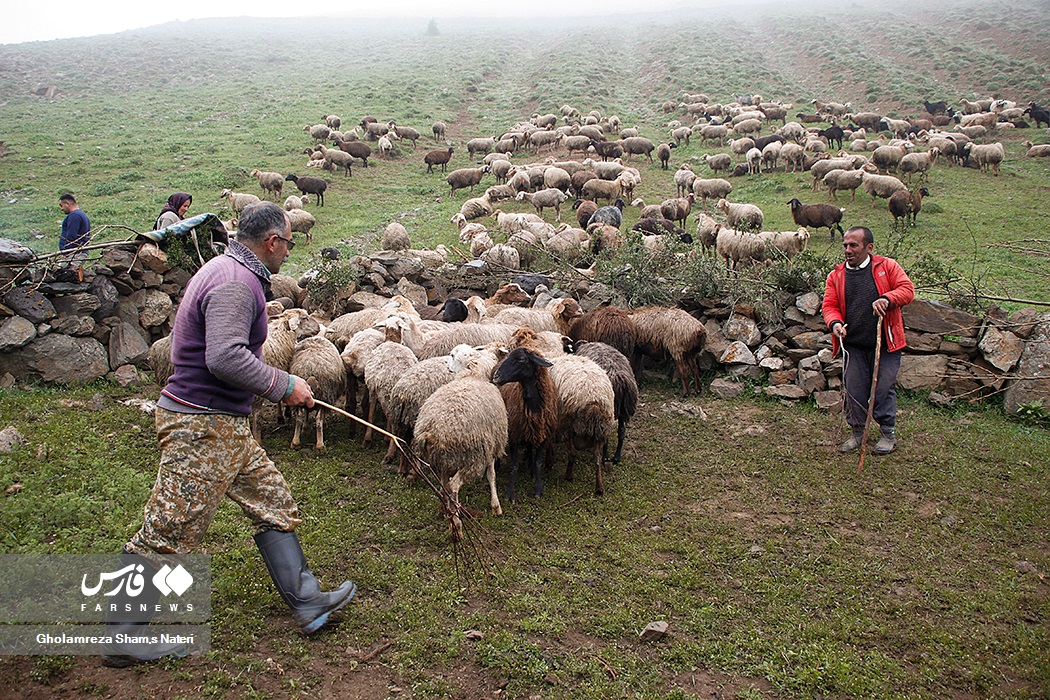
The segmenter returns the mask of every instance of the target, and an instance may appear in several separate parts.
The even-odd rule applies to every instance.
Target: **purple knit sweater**
[[[226,253],[209,261],[191,278],[178,310],[172,336],[171,357],[175,370],[161,394],[158,404],[161,408],[182,413],[215,413],[248,416],[256,393],[274,402],[283,398],[289,385],[289,373],[264,364],[262,357],[262,346],[267,336],[266,291],[269,286],[267,269],[244,244],[232,241]]]

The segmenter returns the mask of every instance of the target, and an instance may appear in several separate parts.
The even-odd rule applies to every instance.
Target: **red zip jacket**
[[[902,268],[895,260],[872,254],[870,258],[876,287],[881,297],[886,298],[891,304],[885,315],[883,325],[885,336],[884,341],[887,352],[894,352],[907,346],[901,308],[914,300],[914,286]],[[846,309],[845,290],[845,263],[840,263],[828,274],[822,308],[823,317],[830,330],[833,321],[844,322]],[[839,338],[832,335],[833,352],[838,353]]]

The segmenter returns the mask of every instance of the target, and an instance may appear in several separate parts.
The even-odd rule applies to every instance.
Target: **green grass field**
[[[460,576],[432,495],[380,465],[382,449],[363,450],[346,421],[332,420],[327,454],[289,449],[291,431],[266,416],[264,444],[291,484],[305,518],[300,533],[313,568],[329,586],[349,576],[361,589],[339,625],[308,641],[298,636],[251,543],[249,525],[231,504],[224,505],[204,544],[215,565],[212,654],[128,671],[103,670],[93,658],[0,659],[0,697],[693,698],[1043,698],[1050,695],[1048,434],[1044,428],[1005,419],[996,407],[935,409],[915,395],[902,400],[901,448],[891,456],[867,459],[863,475],[833,448],[844,432],[837,417],[760,398],[688,400],[708,417],[676,414],[672,384],[650,377],[624,455],[599,499],[584,467],[574,483],[562,480],[562,455],[541,501],[527,498],[484,520],[490,574],[460,561]],[[418,246],[456,241],[449,219],[469,194],[449,198],[445,179],[422,165],[433,120],[448,121],[457,167],[467,166],[465,142],[566,104],[616,115],[658,143],[668,137],[661,102],[700,90],[725,103],[734,92],[757,93],[810,112],[810,99],[839,100],[894,116],[919,115],[922,100],[993,95],[1026,102],[1050,102],[1050,16],[1044,3],[1022,2],[787,6],[578,21],[440,21],[441,37],[424,37],[425,23],[332,20],[197,22],[94,38],[0,47],[0,234],[46,252],[55,249],[61,219],[56,197],[72,190],[107,241],[149,228],[168,194],[182,190],[195,196],[191,213],[218,211],[221,188],[262,194],[248,174],[253,168],[303,174],[308,125],[333,112],[351,125],[366,114],[417,128],[425,139],[347,178],[333,173],[325,207],[307,207],[318,219],[312,250],[298,245],[287,269],[308,270],[321,246],[372,251],[385,224],[399,218]],[[150,417],[117,401],[156,394],[100,384],[80,389],[25,388],[0,391],[0,426],[15,425],[29,444],[0,460],[0,552],[115,552],[137,527],[159,458]],[[864,224],[929,285],[947,276],[989,295],[1049,302],[1046,267],[1050,159],[1023,159],[1022,141],[1050,142],[1045,128],[1002,133],[1009,154],[999,178],[961,167],[934,166],[917,229],[894,235],[885,201],[839,199],[849,224]],[[786,201],[825,202],[828,194],[810,192],[810,175],[778,172],[734,179],[733,200],[760,204],[769,230],[794,229]],[[675,152],[670,172],[642,161],[640,194],[649,204],[674,195],[673,168],[714,150],[694,143]],[[841,253],[819,232],[801,269],[821,272]],[[654,644],[638,641],[640,629],[655,619],[669,622],[669,636]],[[488,494],[479,482],[464,489],[468,502],[481,508]],[[46,85],[58,89],[54,100],[32,94]]]

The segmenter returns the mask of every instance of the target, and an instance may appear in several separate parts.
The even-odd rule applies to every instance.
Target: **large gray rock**
[[[101,304],[99,297],[90,293],[79,293],[54,298],[52,302],[56,312],[59,315],[90,315],[100,308]]]
[[[796,384],[785,384],[781,385],[763,387],[763,390],[767,395],[784,399],[795,400],[805,399],[808,395],[807,391]]]
[[[902,355],[900,370],[898,374],[898,387],[911,390],[926,388],[937,388],[943,379],[948,365],[949,358],[945,355],[906,355]]]
[[[819,371],[808,370],[800,369],[798,376],[797,383],[808,395],[818,391],[823,391],[827,385],[824,375]]]
[[[135,364],[143,362],[148,354],[149,346],[133,325],[126,322],[123,322],[113,328],[109,340],[109,366],[115,370],[125,364]]]
[[[74,336],[87,336],[93,334],[96,326],[94,319],[89,316],[68,315],[70,316],[61,316],[51,322],[52,330],[57,333]]]
[[[173,305],[169,296],[155,289],[142,289],[133,293],[130,298],[139,310],[139,322],[145,328],[157,326],[167,321]]]
[[[715,319],[710,319],[704,324],[707,332],[705,343],[705,349],[715,357],[720,357],[729,346],[729,342],[723,334],[720,324]]]
[[[988,326],[985,333],[978,346],[987,361],[996,368],[1003,371],[1009,371],[1018,361],[1024,348],[1024,343],[1010,331],[1002,331],[994,326]]]
[[[85,383],[103,376],[109,371],[108,355],[105,348],[93,337],[78,338],[52,333],[42,338],[38,338],[24,347],[12,352],[0,354],[0,372],[9,372],[20,380],[37,376],[46,383]]]
[[[731,399],[740,395],[747,386],[741,382],[736,382],[722,377],[714,379],[709,386],[711,393],[720,398],[725,399]]]
[[[811,316],[817,315],[822,306],[822,298],[814,292],[810,292],[802,295],[797,298],[795,304],[796,308],[804,314]]]
[[[397,293],[407,298],[414,306],[426,306],[428,301],[426,289],[421,286],[411,281],[405,277],[401,277],[398,282],[396,289]]]
[[[732,341],[741,341],[747,346],[751,347],[759,343],[762,338],[758,326],[753,319],[741,314],[733,313],[723,326],[723,332],[726,338]]]
[[[719,356],[719,362],[726,364],[734,364],[757,365],[755,357],[747,346],[741,341],[734,341],[727,346],[726,350]]]
[[[99,307],[92,313],[96,321],[100,321],[104,318],[115,315],[118,305],[119,299],[119,295],[118,291],[109,278],[103,275],[99,275],[91,282],[90,293],[96,297],[99,301]]]
[[[1009,316],[1008,321],[1009,326],[1012,332],[1019,337],[1024,338],[1028,338],[1039,321],[1040,313],[1034,309],[1027,307],[1019,310]]]
[[[45,296],[35,289],[29,286],[19,286],[8,291],[3,298],[3,303],[16,314],[23,317],[33,323],[38,324],[48,321],[55,316],[55,310],[53,305]]]
[[[913,302],[903,307],[902,310],[905,328],[930,333],[959,336],[976,337],[981,327],[981,319],[973,314],[957,309],[942,302],[915,298]]]
[[[831,338],[830,334],[817,331],[808,331],[796,335],[791,339],[797,348],[809,350],[817,351],[822,348],[831,346]]]
[[[0,323],[0,353],[24,346],[36,337],[37,333],[35,325],[21,316],[13,316]]]
[[[31,262],[35,256],[31,249],[16,241],[5,238],[0,238],[0,263],[8,263],[25,264]]]
[[[1022,404],[1041,402],[1045,408],[1050,408],[1050,314],[1042,314],[1028,338],[1016,369],[1016,374],[1024,379],[1012,380],[1004,395],[1004,409],[1010,413],[1016,413]]]

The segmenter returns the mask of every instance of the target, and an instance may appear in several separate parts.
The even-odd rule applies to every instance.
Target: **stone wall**
[[[35,378],[48,383],[83,383],[106,375],[123,384],[140,380],[137,368],[145,368],[149,344],[170,332],[175,310],[190,274],[167,264],[165,254],[149,243],[137,250],[107,249],[99,262],[85,267],[83,280],[57,281],[52,274],[22,273],[26,280],[15,280],[10,250],[12,241],[0,242],[0,302],[0,384]],[[935,400],[975,400],[1003,390],[1008,411],[1040,399],[1050,407],[1050,316],[1026,308],[1009,315],[994,306],[982,318],[937,301],[918,299],[903,310],[908,339],[898,383],[904,389],[930,390]],[[811,293],[798,296],[783,294],[774,302],[730,305],[718,300],[699,300],[689,312],[706,324],[709,345],[701,361],[723,374],[710,385],[719,396],[737,395],[747,387],[743,379],[759,383],[767,394],[788,400],[814,399],[817,405],[830,410],[840,404],[841,360],[831,354],[831,340],[820,313],[821,296]],[[348,283],[322,311],[334,316],[382,301],[378,298],[401,293],[417,304],[431,303],[450,295],[489,294],[509,276],[489,269],[480,260],[455,265],[440,251],[384,251],[348,260],[356,281]],[[530,292],[542,282],[556,295],[573,294],[587,310],[612,297],[611,289],[582,279],[560,293],[552,281],[534,274],[516,277]],[[299,281],[309,289],[310,275]],[[307,292],[303,305],[312,306]]]

